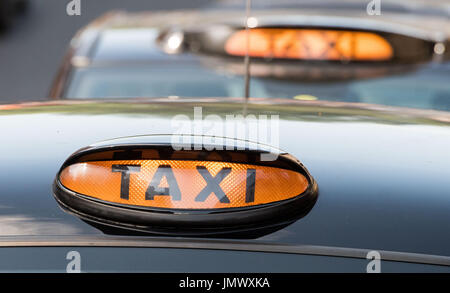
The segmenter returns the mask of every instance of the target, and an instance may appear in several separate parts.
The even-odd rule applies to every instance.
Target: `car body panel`
[[[247,107],[249,114],[279,114],[279,147],[300,159],[319,184],[319,198],[308,215],[285,228],[254,240],[280,244],[328,246],[384,250],[450,256],[450,236],[447,225],[449,221],[450,191],[450,154],[450,115],[446,112],[407,109],[346,103],[289,101],[273,99],[251,99]],[[92,235],[104,235],[101,231],[60,209],[52,194],[52,184],[58,170],[66,158],[78,149],[103,140],[127,136],[174,133],[172,118],[178,114],[193,115],[195,105],[203,108],[203,115],[217,114],[224,118],[226,114],[242,114],[243,106],[240,99],[183,99],[175,100],[162,99],[132,99],[120,101],[68,101],[11,105],[4,105],[0,111],[1,129],[8,142],[1,146],[1,161],[5,171],[1,173],[1,236]]]
[[[3,261],[0,264],[0,272],[67,272],[67,261],[65,257],[69,252],[77,251],[81,256],[81,272],[113,272],[136,273],[144,272],[163,273],[230,273],[313,273],[326,272],[341,273],[345,272],[362,273],[367,272],[368,259],[358,258],[341,257],[303,253],[294,254],[290,253],[258,252],[241,250],[241,251],[225,249],[220,250],[203,248],[203,249],[155,247],[133,247],[119,246],[95,247],[91,245],[83,246],[54,246],[37,247],[29,245],[24,247],[0,247],[0,256]],[[385,273],[399,272],[420,273],[428,272],[439,273],[448,273],[450,270],[449,266],[442,266],[418,263],[383,260],[381,264],[381,270]]]

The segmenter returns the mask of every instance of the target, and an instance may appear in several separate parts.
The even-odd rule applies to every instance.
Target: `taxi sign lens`
[[[61,171],[59,178],[61,184],[76,193],[107,202],[126,205],[160,208],[183,209],[209,209],[247,207],[271,203],[293,198],[303,193],[308,187],[308,181],[305,176],[298,172],[290,170],[273,167],[236,163],[205,161],[153,160],[116,160],[112,161],[97,161],[78,163],[68,166]]]

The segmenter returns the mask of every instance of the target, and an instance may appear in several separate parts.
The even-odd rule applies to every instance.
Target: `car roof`
[[[251,241],[277,244],[314,245],[387,250],[450,256],[450,238],[446,224],[450,221],[449,178],[450,117],[448,112],[405,109],[379,106],[332,102],[307,102],[270,99],[251,99],[247,113],[280,114],[280,148],[300,159],[319,184],[319,198],[308,215],[287,227]],[[0,147],[2,166],[7,172],[0,173],[0,181],[9,183],[0,185],[1,199],[0,235],[5,236],[44,236],[104,235],[101,230],[61,210],[52,194],[52,184],[58,170],[66,158],[77,149],[102,140],[125,136],[170,133],[170,121],[175,114],[191,115],[194,106],[201,106],[207,114],[240,113],[243,106],[240,99],[186,99],[174,100],[162,99],[135,99],[108,101],[64,101],[2,106],[0,112],[0,128],[4,136],[15,138]]]

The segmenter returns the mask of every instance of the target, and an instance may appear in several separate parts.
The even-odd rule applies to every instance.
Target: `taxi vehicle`
[[[345,10],[277,8],[252,10],[249,19],[240,9],[142,13],[112,12],[93,22],[75,36],[51,90],[50,101],[0,105],[0,128],[7,141],[0,146],[2,167],[0,174],[0,271],[171,272],[450,272],[450,179],[449,45],[448,20],[439,9],[409,18],[387,5],[382,18],[368,18],[365,8],[359,14]],[[244,81],[247,72],[249,88]],[[251,62],[244,63],[246,54]]]
[[[254,1],[249,21],[251,28],[249,54],[252,59],[251,71],[250,96],[257,98],[276,98],[352,102],[437,110],[450,110],[447,81],[449,72],[448,14],[445,9],[428,5],[423,8],[404,12],[397,6],[390,8],[388,2],[383,5],[384,15],[368,16],[364,5],[358,5],[353,9],[347,4],[343,8],[336,4],[328,9],[322,7],[296,10],[289,6],[273,4],[269,1]],[[245,70],[243,59],[246,47],[245,20],[245,7],[225,6],[216,9],[161,13],[141,12],[137,13],[113,12],[106,14],[78,32],[71,43],[50,92],[51,99],[119,98],[176,96],[185,97],[241,97],[244,91],[242,76]],[[267,3],[261,7],[257,3]]]

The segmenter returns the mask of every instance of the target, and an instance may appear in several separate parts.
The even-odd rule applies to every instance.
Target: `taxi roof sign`
[[[369,32],[323,29],[281,28],[255,28],[249,30],[249,55],[252,57],[313,60],[337,60],[360,61],[383,61],[390,60],[393,56],[393,50],[390,44],[386,40],[376,33]],[[239,30],[230,36],[225,44],[225,50],[228,54],[238,56],[245,56],[246,52],[246,44],[247,32],[244,30]]]
[[[239,230],[262,230],[270,226],[284,225],[302,217],[310,210],[317,197],[317,186],[313,178],[299,161],[284,152],[274,161],[261,161],[260,156],[263,150],[178,150],[174,150],[169,143],[164,144],[120,143],[116,145],[97,145],[82,149],[71,156],[63,165],[55,180],[54,189],[55,197],[62,207],[83,219],[123,229],[137,230],[153,234],[176,235],[208,235],[233,233]]]

